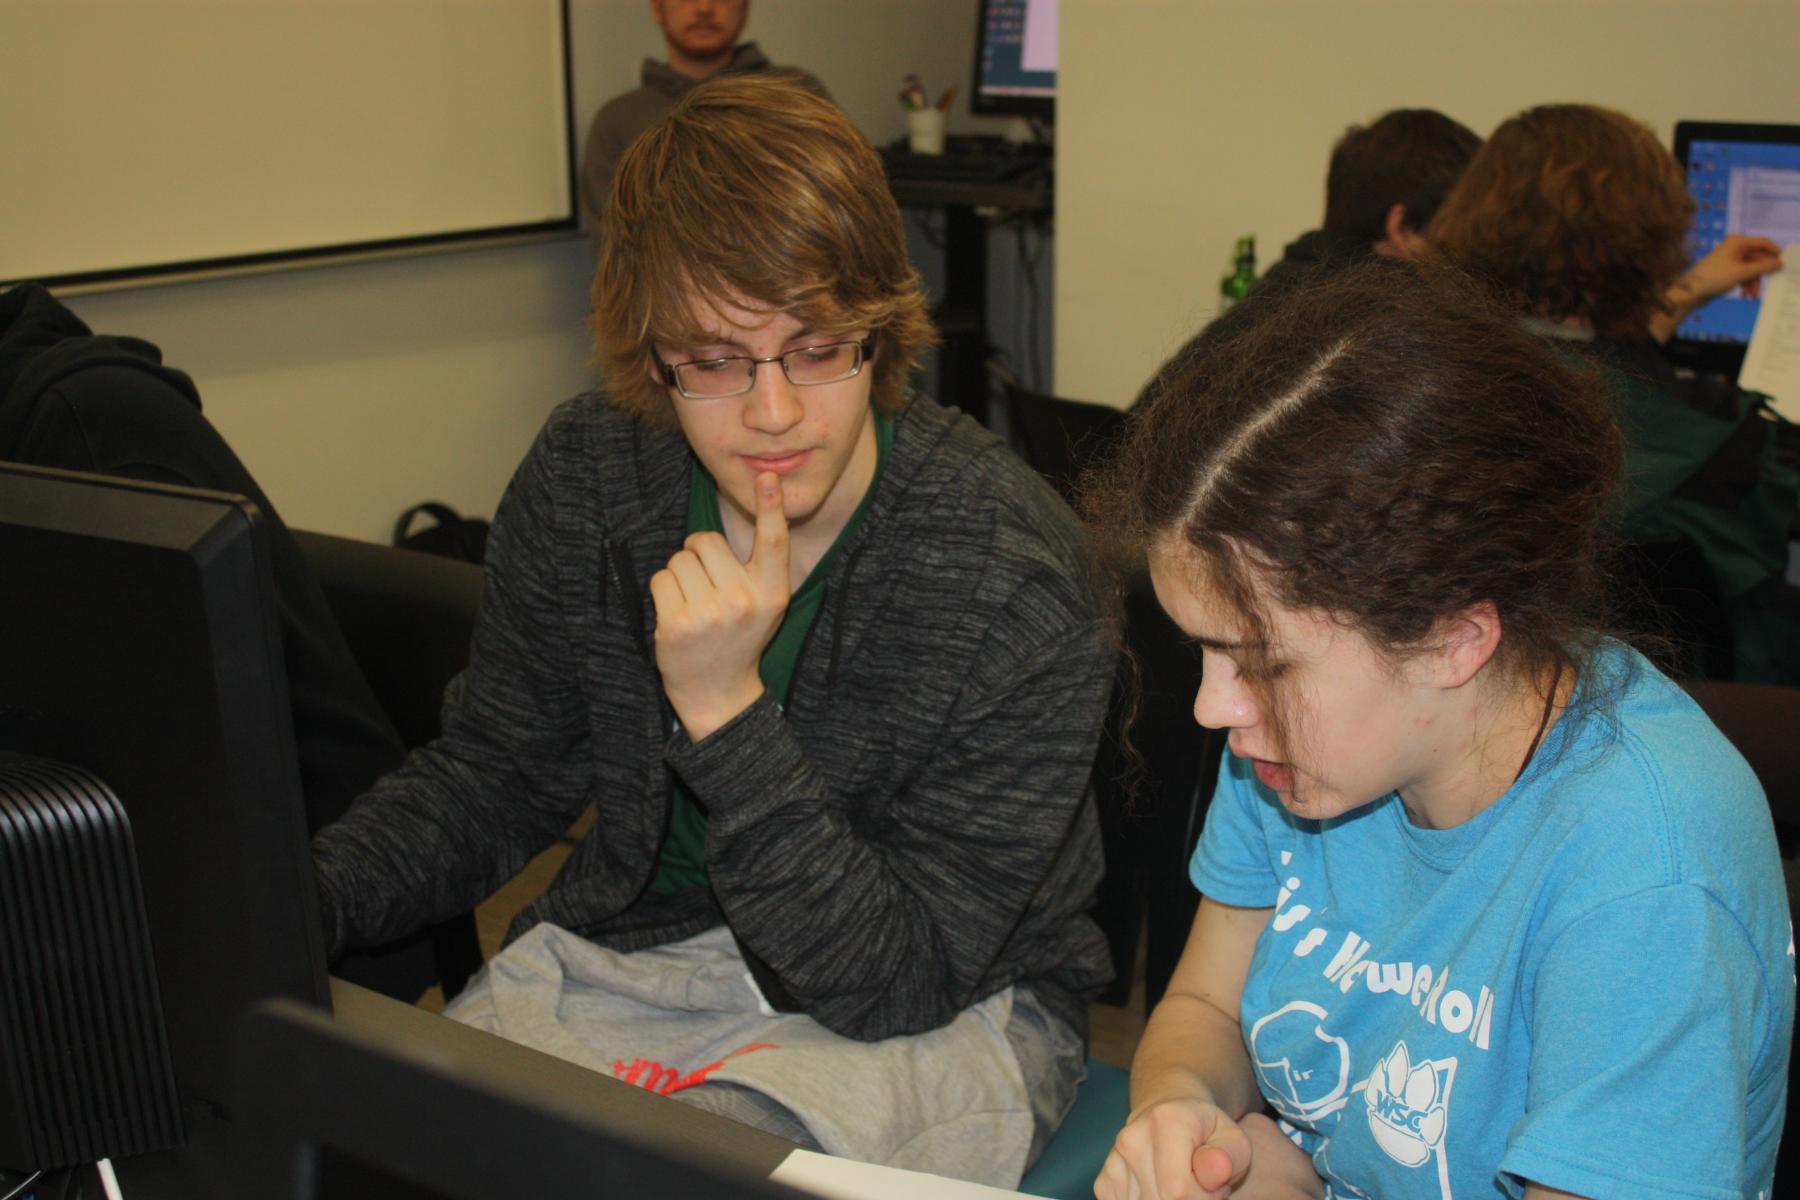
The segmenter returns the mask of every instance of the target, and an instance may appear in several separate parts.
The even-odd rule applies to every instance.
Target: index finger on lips
[[[772,472],[762,472],[756,478],[756,524],[754,544],[747,566],[754,581],[768,589],[785,591],[788,583],[789,561],[789,529],[784,507],[783,485],[780,476]]]

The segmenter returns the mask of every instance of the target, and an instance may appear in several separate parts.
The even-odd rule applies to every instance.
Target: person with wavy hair
[[[1194,718],[1228,734],[1228,750],[1190,871],[1202,898],[1181,963],[1144,1033],[1131,1072],[1131,1113],[1095,1186],[1100,1200],[1354,1196],[1430,1200],[1461,1196],[1768,1195],[1781,1126],[1794,1001],[1791,923],[1769,809],[1754,774],[1686,693],[1630,648],[1600,634],[1604,599],[1596,561],[1622,459],[1621,438],[1597,378],[1527,333],[1473,283],[1440,268],[1372,262],[1246,304],[1234,339],[1190,363],[1140,414],[1086,499],[1107,545],[1147,557],[1157,598],[1204,658]]]
[[[1491,283],[1537,331],[1602,368],[1627,434],[1627,486],[1616,512],[1625,538],[1644,545],[1691,544],[1704,559],[1729,628],[1728,662],[1711,672],[1761,682],[1800,684],[1800,602],[1783,582],[1788,560],[1788,531],[1800,498],[1800,481],[1776,458],[1774,417],[1761,398],[1719,379],[1679,377],[1657,347],[1693,309],[1737,287],[1755,294],[1763,277],[1782,266],[1779,247],[1767,238],[1733,234],[1689,267],[1684,246],[1693,210],[1679,164],[1646,126],[1622,113],[1586,105],[1548,105],[1526,110],[1495,129],[1428,227],[1431,244],[1443,259]]]
[[[1684,246],[1694,209],[1679,164],[1648,127],[1624,114],[1595,106],[1568,104],[1531,108],[1498,126],[1429,225],[1432,243],[1450,260],[1496,284],[1534,317],[1583,324],[1604,338],[1666,340],[1688,313],[1725,292],[1742,287],[1754,294],[1763,276],[1781,267],[1780,248],[1767,238],[1731,234],[1689,270]]]
[[[605,211],[591,321],[608,388],[558,407],[508,489],[489,536],[486,590],[467,673],[449,690],[442,740],[418,752],[314,845],[333,944],[359,943],[477,903],[593,804],[599,815],[545,895],[523,912],[498,960],[448,1009],[451,1015],[831,1153],[1012,1187],[1063,1117],[1085,1066],[1086,1003],[1111,976],[1105,942],[1089,913],[1102,867],[1096,813],[1087,793],[1114,662],[1079,523],[1051,489],[972,419],[908,391],[908,379],[934,334],[879,157],[844,112],[800,81],[763,72],[721,75],[695,88],[622,156]]]

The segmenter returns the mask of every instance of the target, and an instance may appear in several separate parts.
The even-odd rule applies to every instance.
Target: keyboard
[[[924,155],[890,149],[882,152],[890,180],[941,180],[963,182],[1006,182],[1048,169],[1050,159],[1042,154],[994,153],[949,153],[938,155]]]

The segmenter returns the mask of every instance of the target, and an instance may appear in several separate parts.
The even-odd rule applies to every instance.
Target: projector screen
[[[3,0],[0,11],[0,282],[28,279],[67,284],[224,269],[575,227],[565,0]]]

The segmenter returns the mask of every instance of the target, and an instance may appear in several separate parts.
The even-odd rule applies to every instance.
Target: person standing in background
[[[643,60],[640,86],[613,98],[600,108],[587,132],[582,159],[581,203],[590,232],[597,235],[618,159],[634,139],[671,112],[679,99],[700,82],[719,74],[771,70],[772,64],[754,42],[738,42],[748,18],[749,0],[651,0],[651,13],[664,34],[668,61]],[[794,70],[820,96],[829,96],[823,85],[811,74]]]

